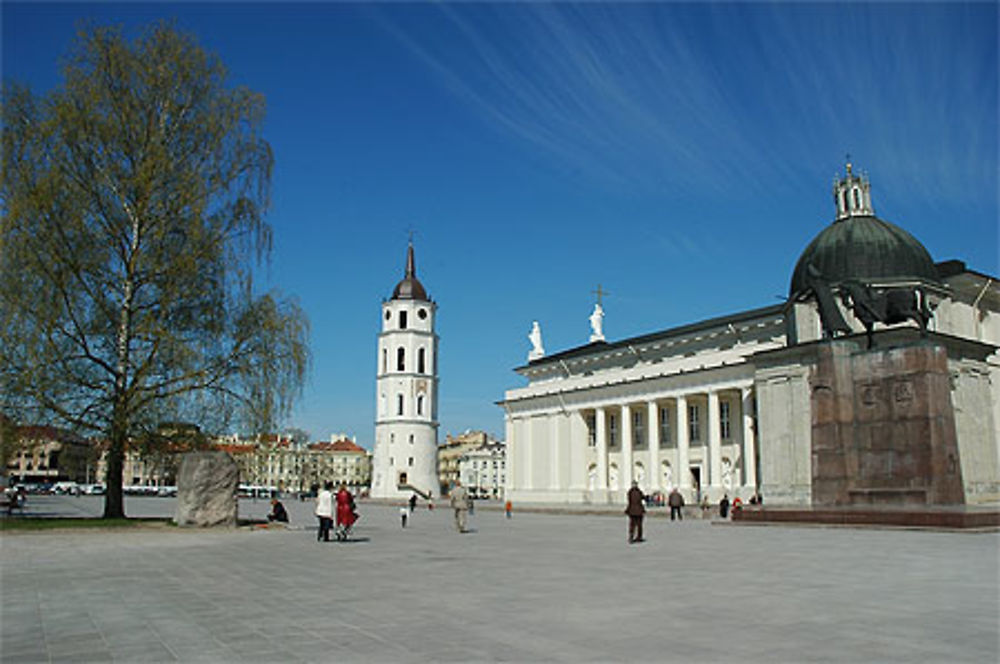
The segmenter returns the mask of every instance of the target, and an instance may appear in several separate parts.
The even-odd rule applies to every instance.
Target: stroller
[[[336,541],[340,542],[347,541],[350,536],[354,524],[338,523],[335,527],[334,535],[335,534]]]

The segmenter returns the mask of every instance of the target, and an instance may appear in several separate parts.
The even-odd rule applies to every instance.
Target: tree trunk
[[[109,444],[107,463],[105,504],[103,518],[125,518],[123,495],[123,463],[127,438],[127,429],[124,425],[124,415],[119,413],[123,408],[120,404],[116,404]]]

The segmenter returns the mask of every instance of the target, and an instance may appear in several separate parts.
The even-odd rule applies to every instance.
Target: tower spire
[[[410,279],[415,278],[416,274],[414,251],[413,250],[412,236],[408,244],[405,277]]]

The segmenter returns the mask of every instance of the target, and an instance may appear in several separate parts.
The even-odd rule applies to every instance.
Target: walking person
[[[725,519],[728,517],[730,502],[728,498],[728,494],[724,494],[724,495],[720,502],[719,507],[719,513],[721,518]]]
[[[670,507],[670,515],[671,521],[675,520],[675,515],[678,520],[683,520],[682,508],[684,505],[684,500],[677,487],[673,487],[668,497],[668,503]]]
[[[417,502],[417,498],[416,494],[412,494],[409,500],[409,510],[412,514],[415,510]]]
[[[469,501],[467,491],[462,485],[457,479],[449,495],[451,508],[453,508],[456,528],[461,534],[466,532],[467,515],[469,508]]]
[[[644,541],[643,534],[643,520],[645,512],[644,496],[637,482],[633,481],[632,486],[627,494],[628,505],[625,511],[629,518],[628,531],[628,544]]]
[[[317,495],[316,500],[315,514],[319,520],[319,529],[317,535],[317,541],[330,542],[330,533],[333,523],[333,497],[332,490],[333,486],[332,482],[327,481]]]
[[[505,508],[505,515],[507,519],[510,519],[512,514],[512,501],[508,499],[505,502],[504,510]]]
[[[347,488],[345,484],[341,484],[336,496],[336,512],[337,534],[339,540],[346,540],[354,523],[358,517],[353,496]]]
[[[408,516],[410,512],[405,506],[400,508],[401,527],[405,529],[407,524]]]

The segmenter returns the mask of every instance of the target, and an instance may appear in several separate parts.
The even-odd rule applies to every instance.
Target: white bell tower
[[[382,325],[378,340],[375,441],[371,496],[377,498],[408,498],[414,490],[426,495],[439,496],[437,464],[438,339],[434,325],[436,306],[416,276],[413,242],[408,245],[405,276],[396,286],[390,299],[382,302]]]

